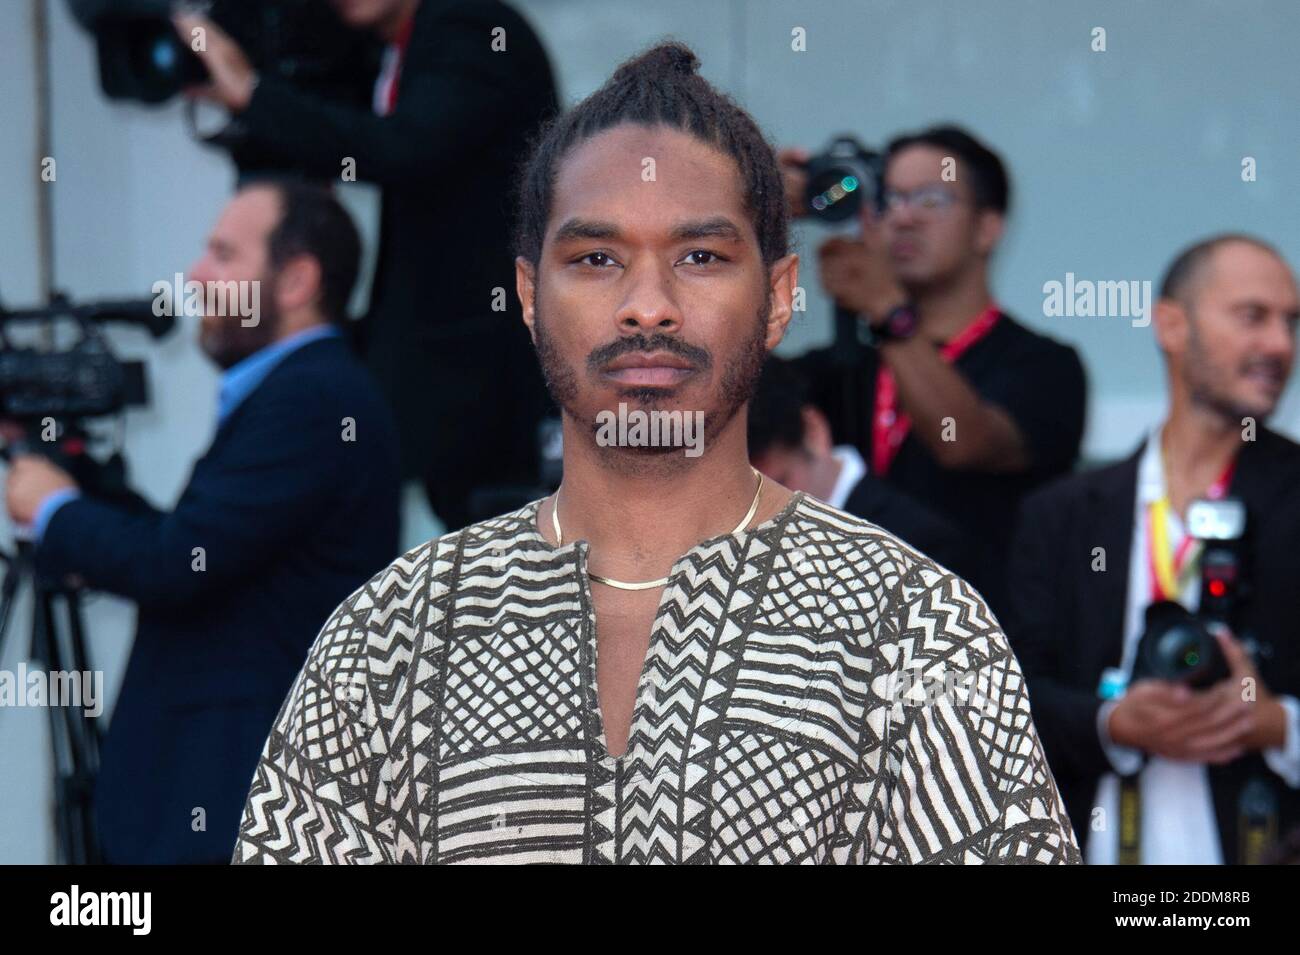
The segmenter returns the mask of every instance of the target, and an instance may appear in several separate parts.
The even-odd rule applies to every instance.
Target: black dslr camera
[[[812,156],[803,166],[806,176],[803,204],[809,217],[830,226],[851,226],[867,202],[882,209],[884,158],[882,154],[868,148],[849,133],[835,137],[823,151]],[[840,426],[840,440],[854,444],[869,434],[870,421],[860,409],[867,408],[869,399],[862,391],[864,378],[861,374],[861,365],[867,348],[868,336],[865,326],[855,312],[836,305],[834,316],[834,338],[831,354],[848,411]]]
[[[1203,689],[1229,676],[1229,669],[1212,631],[1221,624],[1236,630],[1238,612],[1248,588],[1243,578],[1240,546],[1245,532],[1245,506],[1238,498],[1194,501],[1188,510],[1188,533],[1205,545],[1200,559],[1201,591],[1198,612],[1192,613],[1173,600],[1154,601],[1145,611],[1145,629],[1140,639],[1133,671],[1133,679],[1151,678],[1182,682],[1195,689]]]
[[[812,217],[827,223],[839,223],[855,219],[866,202],[874,203],[879,207],[882,192],[883,156],[867,148],[850,134],[836,137],[825,150],[809,159],[805,167],[807,178],[805,205]]]

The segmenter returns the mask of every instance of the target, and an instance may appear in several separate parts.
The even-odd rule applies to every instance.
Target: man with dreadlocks
[[[791,316],[798,261],[789,251],[782,184],[774,153],[748,114],[702,79],[690,49],[667,42],[622,65],[607,84],[545,130],[522,174],[516,286],[550,392],[564,412],[564,480],[557,494],[412,549],[359,589],[327,620],[276,720],[253,780],[233,861],[243,863],[344,862],[1079,862],[1079,850],[1033,726],[1020,667],[983,599],[966,582],[881,529],[764,479],[748,465],[745,410],[765,356],[780,342]],[[703,443],[682,448],[688,421],[701,422]]]

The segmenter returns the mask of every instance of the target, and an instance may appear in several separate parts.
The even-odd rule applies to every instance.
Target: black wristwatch
[[[893,307],[886,315],[883,321],[871,327],[875,343],[906,340],[914,335],[919,325],[919,318],[913,306],[907,302]]]

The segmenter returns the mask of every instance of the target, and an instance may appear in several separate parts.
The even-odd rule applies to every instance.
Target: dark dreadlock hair
[[[737,164],[742,179],[747,208],[756,231],[763,262],[769,265],[788,253],[788,225],[783,186],[775,154],[750,114],[696,73],[699,62],[692,50],[680,42],[662,42],[619,66],[607,83],[572,109],[554,118],[540,131],[525,162],[520,177],[518,221],[515,242],[516,254],[535,264],[539,261],[552,202],[554,185],[560,160],[576,145],[620,124],[661,125],[682,130],[730,156]]]

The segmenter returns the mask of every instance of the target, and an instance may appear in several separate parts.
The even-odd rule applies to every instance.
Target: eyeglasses
[[[909,207],[921,214],[936,215],[951,207],[958,201],[958,197],[947,188],[935,184],[908,191],[892,190],[887,189],[882,194],[882,207],[885,214]]]

